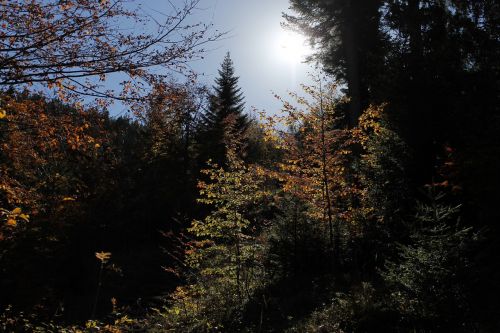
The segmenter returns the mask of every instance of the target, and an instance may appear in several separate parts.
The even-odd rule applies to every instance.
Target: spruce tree
[[[427,202],[418,202],[410,236],[404,244],[398,244],[398,258],[386,261],[385,268],[381,273],[390,291],[390,298],[389,305],[397,311],[403,326],[410,327],[414,331],[471,332],[469,317],[470,313],[468,281],[475,274],[471,272],[471,251],[477,238],[471,227],[463,226],[459,218],[460,206],[452,206],[447,204],[443,193],[436,193],[436,189],[429,185],[427,189]]]
[[[250,122],[244,112],[244,98],[238,83],[239,78],[235,74],[233,62],[228,51],[225,57],[218,72],[219,76],[215,81],[212,94],[210,96],[209,108],[203,118],[200,144],[202,145],[201,156],[204,162],[209,159],[220,165],[225,165],[226,147],[227,140],[235,140],[240,144],[240,148],[243,148],[243,137]]]

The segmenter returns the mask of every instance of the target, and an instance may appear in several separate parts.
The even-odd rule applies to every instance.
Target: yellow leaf
[[[102,263],[106,263],[111,257],[111,253],[109,252],[96,252],[95,254],[96,258],[102,262]]]
[[[18,207],[16,208],[12,211],[12,214],[20,214],[22,212],[21,208]]]
[[[96,143],[95,146],[95,148],[99,148],[102,146],[100,144]]]
[[[66,197],[61,201],[75,201],[75,199],[71,197]]]
[[[13,227],[17,226],[17,221],[13,219],[8,219],[7,223],[5,223],[9,226]]]
[[[0,110],[0,119],[1,119],[5,118],[7,114],[5,110],[1,109]]]
[[[87,329],[88,328],[96,328],[97,326],[97,322],[94,320],[90,320],[88,321],[87,321],[85,325]]]

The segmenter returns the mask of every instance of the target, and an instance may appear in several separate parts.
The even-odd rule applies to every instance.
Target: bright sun
[[[276,52],[279,58],[288,62],[292,64],[296,64],[300,62],[305,60],[305,58],[311,51],[309,47],[306,42],[306,38],[299,34],[287,31],[283,31],[279,36],[277,43],[277,50]]]

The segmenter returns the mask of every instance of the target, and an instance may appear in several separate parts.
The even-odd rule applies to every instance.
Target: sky
[[[209,51],[205,54],[204,59],[191,64],[192,68],[200,74],[199,79],[201,83],[213,86],[215,79],[226,52],[230,52],[234,65],[236,74],[239,78],[239,84],[245,97],[246,109],[250,114],[253,108],[271,113],[275,113],[280,109],[281,103],[274,97],[273,92],[284,97],[288,91],[300,91],[300,83],[311,83],[308,74],[313,71],[311,66],[303,63],[299,53],[307,53],[307,46],[303,46],[303,37],[294,33],[288,32],[281,27],[282,17],[282,12],[288,11],[288,0],[201,0],[197,10],[189,19],[190,23],[200,22],[213,23],[213,29],[229,32],[226,37],[208,46]],[[144,10],[168,11],[169,5],[167,0],[141,1]],[[171,0],[173,4],[181,6],[184,0]],[[120,111],[116,109],[112,113]]]

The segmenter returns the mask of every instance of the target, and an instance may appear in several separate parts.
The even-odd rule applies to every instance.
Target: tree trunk
[[[334,239],[333,220],[330,194],[328,174],[327,167],[327,150],[328,148],[326,144],[325,133],[326,130],[325,125],[325,117],[323,104],[322,87],[320,81],[320,102],[321,136],[321,142],[322,148],[321,154],[322,172],[324,191],[325,195],[324,199],[325,199],[328,221],[330,247],[333,248],[333,247],[337,248],[337,243]],[[334,262],[336,263],[338,260],[339,254],[336,249],[334,252]]]
[[[359,117],[362,111],[360,70],[359,65],[358,42],[356,36],[356,25],[354,21],[355,15],[352,2],[348,0],[345,6],[345,20],[342,31],[342,40],[346,64],[346,76],[349,96],[350,98],[348,120],[347,118],[349,128],[353,128],[357,126]]]

